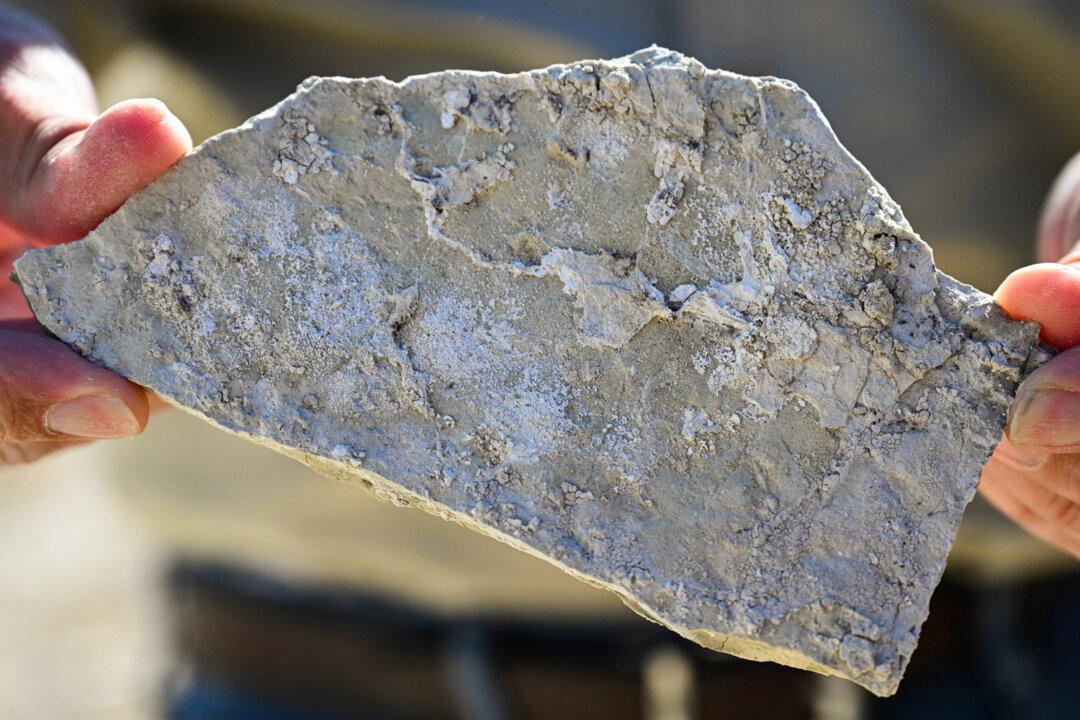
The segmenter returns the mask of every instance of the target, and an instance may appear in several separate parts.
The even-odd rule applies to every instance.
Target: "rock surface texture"
[[[1036,355],[1037,326],[1007,320],[987,296],[936,271],[931,254],[880,185],[842,148],[811,98],[788,81],[712,71],[674,52],[653,47],[619,60],[582,62],[513,75],[449,71],[405,80],[312,78],[278,106],[209,141],[130,201],[84,241],[27,254],[16,272],[39,320],[78,351],[224,428],[276,448],[333,477],[357,481],[388,500],[419,507],[496,537],[619,594],[635,610],[710,648],[847,677],[880,695],[894,692],[913,650],[963,510],[1002,430],[1013,391]]]

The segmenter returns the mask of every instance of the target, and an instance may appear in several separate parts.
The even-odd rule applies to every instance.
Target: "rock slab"
[[[39,321],[77,351],[222,427],[290,455],[331,477],[356,481],[394,503],[414,505],[497,538],[616,593],[636,611],[711,649],[846,677],[881,695],[894,692],[913,651],[961,515],[1000,433],[1014,389],[1037,356],[1037,326],[1009,321],[987,296],[944,275],[887,193],[840,144],[813,101],[791,82],[708,70],[694,60],[655,46],[618,60],[581,62],[513,75],[451,71],[404,80],[311,78],[279,105],[208,141],[122,207],[84,241],[27,253],[15,270]]]

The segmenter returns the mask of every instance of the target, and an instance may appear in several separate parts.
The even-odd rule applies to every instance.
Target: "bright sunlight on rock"
[[[894,693],[912,652],[962,513],[1001,431],[1015,387],[1040,357],[1037,326],[1006,319],[989,297],[936,271],[931,253],[883,189],[837,140],[814,102],[791,82],[708,70],[695,60],[655,46],[618,60],[581,62],[513,75],[451,71],[404,80],[312,78],[276,107],[205,143],[80,242],[30,253],[17,264],[17,277],[43,325],[79,352],[218,425],[287,454],[334,478],[351,480],[398,504],[414,505],[542,557],[580,578],[615,592],[636,611],[709,648],[849,678],[878,694]]]

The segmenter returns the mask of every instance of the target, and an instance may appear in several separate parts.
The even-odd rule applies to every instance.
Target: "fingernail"
[[[1080,394],[1062,389],[1047,388],[1027,390],[1022,389],[1012,404],[1006,434],[1010,441],[1016,445],[1057,446],[1080,444]]]
[[[45,415],[45,424],[51,431],[79,437],[108,439],[113,438],[124,438],[136,435],[140,429],[131,409],[117,397],[109,395],[88,395],[59,403],[48,410]]]

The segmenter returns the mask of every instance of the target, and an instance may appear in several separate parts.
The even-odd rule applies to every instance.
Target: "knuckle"
[[[1080,455],[1074,454],[1056,454],[1048,457],[1044,465],[1040,468],[1039,477],[1045,486],[1058,494],[1070,499],[1075,502],[1080,502]]]
[[[2,388],[0,392],[0,442],[7,443],[16,443],[34,439],[40,439],[42,433],[39,421],[36,416],[36,408],[30,407],[30,403]]]
[[[18,403],[11,392],[8,384],[0,372],[0,443],[8,444],[19,440],[20,431],[15,420],[17,416],[16,407]]]
[[[1048,500],[1046,508],[1048,517],[1056,526],[1072,535],[1080,535],[1080,505],[1061,495],[1054,495]]]
[[[27,441],[44,439],[48,435],[43,426],[43,414],[40,406],[42,399],[27,394],[27,390],[19,382],[19,372],[13,372],[12,363],[17,362],[18,353],[8,352],[20,340],[11,333],[0,333],[0,393],[0,443],[18,443]]]

